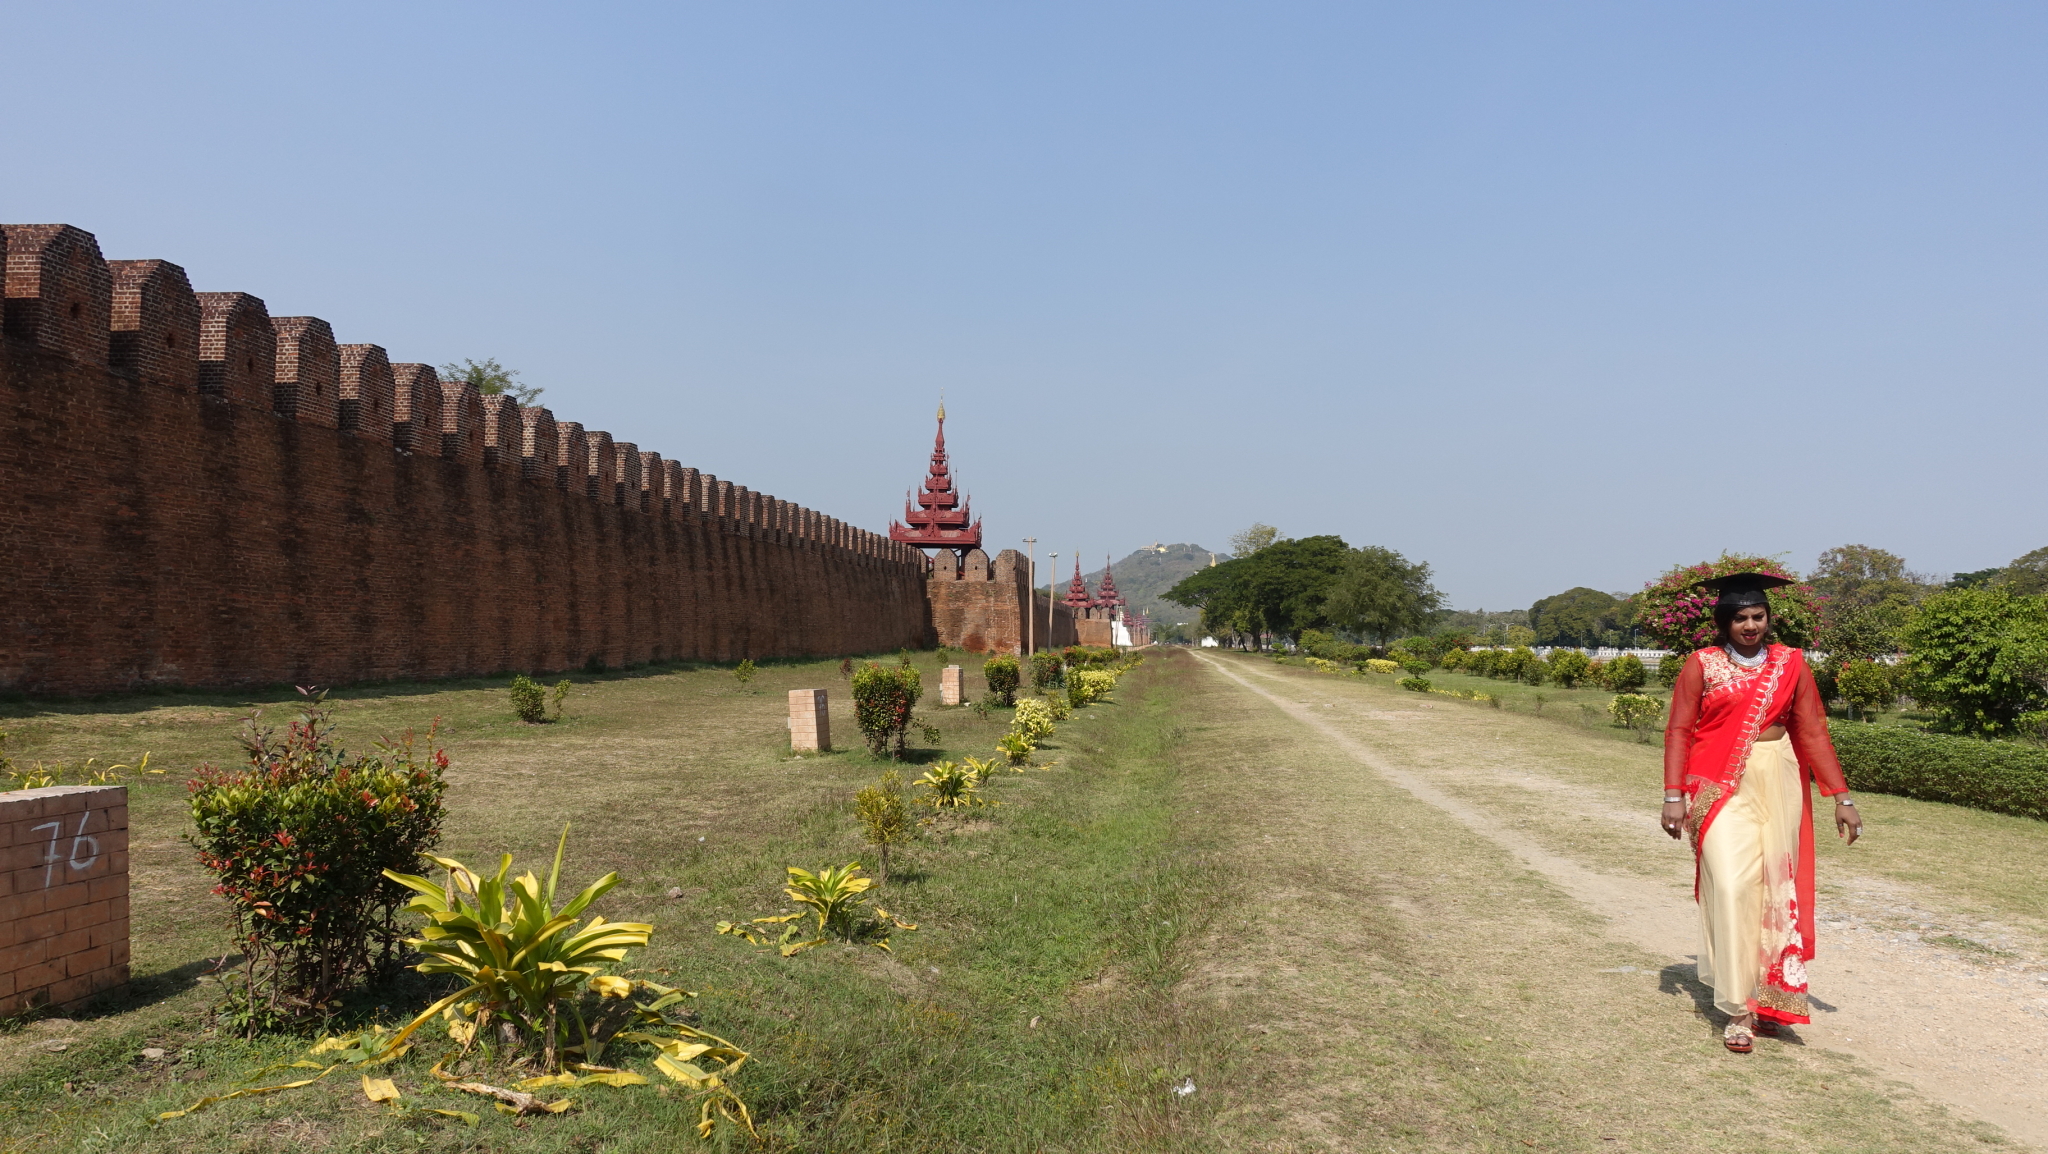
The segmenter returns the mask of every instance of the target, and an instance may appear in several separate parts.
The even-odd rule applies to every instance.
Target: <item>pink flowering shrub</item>
[[[1715,594],[1696,588],[1700,581],[1736,573],[1757,572],[1797,579],[1797,575],[1774,558],[1724,554],[1715,561],[1673,568],[1646,586],[1637,600],[1637,623],[1658,647],[1685,653],[1708,646],[1714,639],[1713,607]],[[1769,591],[1774,640],[1800,647],[1810,645],[1824,597],[1802,582]]]

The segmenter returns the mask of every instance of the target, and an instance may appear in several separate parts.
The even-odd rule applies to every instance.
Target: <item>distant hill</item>
[[[1161,600],[1161,596],[1184,578],[1210,563],[1212,552],[1194,543],[1143,547],[1113,564],[1116,585],[1131,610],[1147,612],[1155,623],[1168,624],[1183,621],[1193,624],[1199,621],[1199,611]],[[1084,575],[1092,592],[1099,586],[1104,571],[1098,569]],[[1072,571],[1070,566],[1062,576],[1059,587],[1063,593]],[[1228,552],[1215,552],[1214,557],[1218,563],[1231,559]]]

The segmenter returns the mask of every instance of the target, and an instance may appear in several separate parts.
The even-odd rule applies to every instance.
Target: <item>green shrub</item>
[[[1494,665],[1501,655],[1500,650],[1467,650],[1459,668],[1468,675],[1482,677],[1491,676]]]
[[[521,674],[514,677],[510,687],[509,694],[515,713],[521,721],[530,724],[541,724],[546,720],[545,711],[546,696],[543,687],[531,678]]]
[[[1669,688],[1674,686],[1689,655],[1683,652],[1673,651],[1668,653],[1661,659],[1656,671],[1656,677],[1660,685]],[[1823,700],[1831,699],[1832,694],[1823,692]]]
[[[1852,789],[1954,804],[1999,813],[2048,820],[2048,750],[2019,743],[1922,733],[1902,727],[1836,723],[1829,728]]]
[[[1042,692],[1049,686],[1059,684],[1063,675],[1064,663],[1061,654],[1054,652],[1040,652],[1032,655],[1030,662],[1033,692]]]
[[[1911,694],[1938,714],[1937,727],[1948,732],[1997,736],[2015,731],[2018,715],[2048,707],[2048,693],[2013,657],[2027,650],[2048,647],[2048,598],[2016,597],[2000,586],[1945,590],[1928,597],[1901,635],[1911,657]]]
[[[1654,728],[1665,712],[1663,704],[1658,698],[1638,694],[1621,693],[1610,701],[1609,714],[1614,723],[1632,730],[1645,733]]]
[[[733,672],[734,680],[743,688],[747,687],[756,675],[758,669],[750,657],[742,660]]]
[[[1518,663],[1519,667],[1518,671],[1520,680],[1530,685],[1542,685],[1548,680],[1550,670],[1548,664],[1531,651],[1526,651]]]
[[[1411,656],[1406,660],[1398,663],[1401,670],[1414,677],[1424,677],[1433,667],[1425,660]]]
[[[901,789],[901,777],[893,768],[884,773],[877,784],[863,788],[855,795],[855,812],[866,842],[877,848],[879,856],[878,883],[887,884],[890,848],[907,840],[912,830]]]
[[[856,723],[874,756],[888,755],[901,759],[907,742],[907,730],[912,723],[914,707],[921,696],[921,679],[915,668],[905,665],[887,667],[868,661],[856,669],[852,681]]]
[[[1012,731],[1030,741],[1034,747],[1053,734],[1055,727],[1052,709],[1042,701],[1034,699],[1026,699],[1018,703],[1013,716]]]
[[[1443,653],[1439,660],[1439,667],[1447,671],[1456,671],[1464,665],[1468,657],[1468,651],[1457,648],[1450,648]]]
[[[1115,688],[1118,679],[1115,674],[1106,670],[1082,669],[1069,677],[1070,698],[1074,692],[1080,692],[1082,705],[1103,699]]]
[[[1633,694],[1646,684],[1648,675],[1645,667],[1639,658],[1632,654],[1624,653],[1606,664],[1602,674],[1603,684],[1609,689],[1621,694]]]
[[[1000,655],[988,659],[984,664],[984,675],[989,693],[999,698],[1004,706],[1014,705],[1016,691],[1020,682],[1020,666],[1017,657],[1008,655]]]
[[[1428,693],[1431,689],[1431,682],[1426,678],[1419,676],[1411,676],[1401,679],[1398,683],[1402,688],[1413,691]]]
[[[1073,709],[1065,689],[1058,688],[1047,695],[1037,699],[1049,712],[1051,719],[1056,722],[1066,720],[1072,716]]]
[[[1564,688],[1572,688],[1587,678],[1591,660],[1579,649],[1561,648],[1553,651],[1547,662],[1551,679]]]
[[[1847,661],[1834,673],[1838,695],[1865,716],[1888,711],[1896,704],[1901,689],[1902,671],[1898,667],[1873,661]]]
[[[1318,630],[1311,629],[1302,631],[1297,641],[1298,648],[1306,655],[1326,660],[1332,659],[1336,656],[1337,642],[1331,634]]]
[[[329,1013],[336,997],[396,969],[401,931],[395,922],[407,890],[384,876],[384,870],[415,871],[440,838],[447,759],[430,729],[423,751],[415,751],[412,733],[369,754],[350,754],[332,740],[333,726],[318,694],[282,739],[252,716],[241,734],[248,765],[238,772],[203,766],[191,782],[190,808],[196,829],[187,837],[229,905],[244,966],[227,1015],[252,1031]]]

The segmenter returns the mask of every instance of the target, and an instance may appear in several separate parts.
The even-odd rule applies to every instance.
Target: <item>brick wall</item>
[[[0,793],[0,1015],[40,1004],[68,1007],[127,980],[129,960],[127,800],[125,787],[57,787]]]
[[[5,333],[0,336],[0,572],[0,691],[95,693],[158,684],[320,683],[629,664],[658,659],[837,655],[930,644],[922,554],[846,525],[836,541],[767,524],[761,493],[733,502],[731,486],[571,423],[542,418],[461,384],[432,390],[417,365],[394,366],[376,345],[337,346],[324,320],[268,317],[259,298],[239,293],[190,294],[171,267],[121,266],[125,331],[198,333],[197,361],[159,355],[116,368],[78,319],[112,323],[114,285],[89,233],[55,226],[0,226],[7,253]],[[437,419],[440,441],[414,454],[396,442],[428,441]],[[682,480],[680,495],[651,488]]]
[[[936,643],[973,652],[1022,654],[1026,637],[1025,612],[1036,612],[1033,638],[1040,651],[1078,643],[1075,617],[1067,605],[1055,605],[1051,628],[1053,637],[1047,638],[1047,598],[1028,589],[1028,561],[1015,550],[1004,550],[991,562],[980,549],[972,550],[957,569],[948,563],[949,554],[940,551],[926,587]]]

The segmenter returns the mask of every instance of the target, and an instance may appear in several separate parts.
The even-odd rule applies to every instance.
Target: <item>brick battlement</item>
[[[6,258],[0,362],[0,485],[8,492],[0,598],[21,610],[0,623],[0,689],[95,693],[154,683],[215,685],[309,679],[321,682],[630,663],[664,657],[736,658],[874,651],[924,643],[928,633],[922,552],[802,506],[761,494],[504,396],[487,397],[368,343],[340,343],[324,319],[270,316],[263,299],[240,292],[194,292],[180,266],[159,260],[104,261],[93,235],[66,225],[0,225]]]

